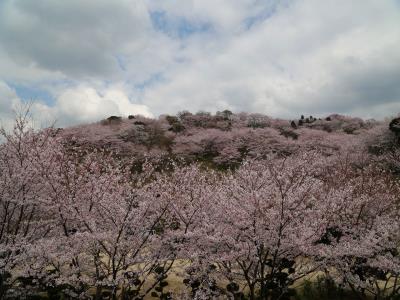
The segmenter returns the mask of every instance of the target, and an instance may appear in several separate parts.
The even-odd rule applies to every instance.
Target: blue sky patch
[[[262,23],[263,22],[276,14],[280,8],[288,8],[293,2],[293,0],[282,0],[278,1],[274,0],[264,2],[265,6],[261,11],[254,15],[247,17],[244,21],[244,25],[247,30],[251,29],[252,27]]]
[[[261,23],[272,16],[275,12],[276,10],[274,9],[270,9],[272,10],[266,10],[256,15],[249,17],[244,20],[244,24],[246,29],[250,29],[254,26]]]
[[[48,105],[52,105],[54,102],[54,98],[48,91],[35,87],[22,85],[9,83],[9,86],[15,90],[18,97],[22,100],[27,102],[30,101],[38,101],[46,103]]]
[[[142,82],[134,85],[134,87],[138,90],[142,91],[144,90],[148,87],[154,85],[154,84],[163,80],[163,74],[161,73],[154,73],[156,74],[152,74],[149,78]]]
[[[126,62],[125,64],[126,58],[122,55],[117,54],[116,56],[115,54],[115,58],[120,69],[125,72],[126,70],[127,72],[126,66]]]
[[[154,11],[150,13],[152,23],[155,29],[174,38],[184,39],[194,34],[203,33],[211,31],[212,27],[210,23],[202,22],[190,22],[187,18],[181,17],[172,17],[168,15],[166,11]]]

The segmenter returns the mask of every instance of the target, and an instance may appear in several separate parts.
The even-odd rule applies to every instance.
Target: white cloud
[[[83,85],[76,87],[70,88],[63,91],[59,94],[54,105],[50,107],[41,103],[36,104],[34,114],[46,116],[46,119],[55,121],[56,126],[64,126],[70,124],[93,122],[103,119],[112,115],[128,117],[126,116],[133,114],[140,114],[149,117],[153,116],[145,105],[132,103],[123,89],[118,87],[114,87],[104,88],[99,91],[92,87]]]
[[[42,102],[38,101],[32,103],[30,109],[36,127],[41,128],[51,125],[60,126],[79,123],[95,122],[113,115],[126,117],[131,114],[138,114],[149,117],[153,116],[146,105],[132,104],[123,88],[118,86],[104,87],[99,90],[89,86],[82,86],[65,89],[57,97],[54,104],[50,106]],[[16,92],[5,83],[0,81],[0,116],[1,124],[6,128],[10,129],[14,121],[15,113],[23,106],[24,102],[17,96]]]
[[[175,113],[181,110],[205,110],[214,111],[227,108],[237,111],[255,111],[283,117],[295,117],[302,113],[324,114],[334,112],[380,117],[385,114],[392,114],[400,102],[400,4],[394,0],[382,1],[378,0],[332,1],[306,0],[265,1],[253,0],[234,1],[188,0],[137,0],[133,1],[77,0],[58,2],[47,0],[36,1],[4,0],[0,4],[0,79],[9,83],[43,88],[54,96],[54,103],[37,103],[37,109],[64,124],[92,121],[114,114],[137,113],[147,114]],[[176,35],[152,25],[151,12],[162,12],[175,27]],[[205,30],[189,32],[199,24],[206,24]],[[180,40],[180,29],[185,33]]]
[[[8,130],[12,128],[13,121],[14,117],[14,113],[20,104],[20,100],[16,94],[14,90],[13,90],[4,82],[0,80],[0,127],[4,127]]]
[[[111,115],[124,116],[126,117],[131,114],[140,114],[146,116],[151,116],[151,114],[146,106],[131,103],[129,99],[123,90],[116,88],[110,88],[106,89],[100,93],[93,88],[85,86],[81,86],[76,88],[66,90],[57,98],[56,106],[58,111],[58,115],[62,118],[62,122],[76,121],[81,122],[95,121],[102,119]]]

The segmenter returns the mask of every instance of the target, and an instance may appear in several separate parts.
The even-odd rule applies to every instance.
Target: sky
[[[255,112],[283,118],[298,118],[300,114],[320,116],[336,113],[377,119],[397,115],[400,111],[400,0],[394,0],[115,0],[0,0],[0,121],[5,126],[12,122],[14,111],[24,103],[33,101],[31,109],[34,117],[44,124],[55,122],[58,127],[97,121],[111,115],[139,114],[154,117],[164,114],[175,114],[182,110],[214,112],[227,109],[236,112]]]

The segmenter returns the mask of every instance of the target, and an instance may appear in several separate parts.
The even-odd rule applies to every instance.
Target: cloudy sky
[[[23,102],[34,100],[33,114],[43,122],[56,120],[59,126],[95,121],[110,115],[142,114],[152,116],[186,110],[195,111],[204,110],[213,112],[225,109],[236,111],[261,112],[273,116],[291,118],[303,114],[324,115],[334,112],[370,118],[380,118],[400,113],[400,0],[142,0],[0,0],[0,118],[3,124],[10,122],[13,110]]]

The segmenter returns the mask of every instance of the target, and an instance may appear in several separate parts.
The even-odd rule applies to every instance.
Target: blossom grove
[[[33,299],[42,295],[52,299],[294,299],[305,282],[321,275],[359,299],[400,299],[400,133],[395,121],[389,123],[332,115],[322,119],[301,116],[298,120],[279,120],[256,114],[235,114],[225,111],[216,114],[183,112],[175,116],[161,116],[158,120],[132,116],[128,119],[113,117],[99,123],[64,129],[49,128],[38,131],[31,129],[27,114],[18,115],[12,132],[1,131],[4,142],[0,144],[0,299]]]

